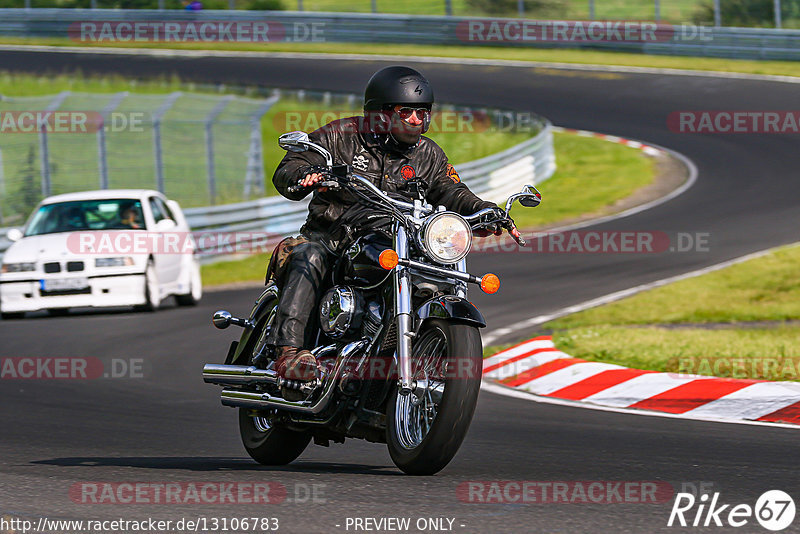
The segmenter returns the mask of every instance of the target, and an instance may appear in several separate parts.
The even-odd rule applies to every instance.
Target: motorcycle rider
[[[441,205],[464,216],[488,207],[506,213],[491,202],[482,200],[467,188],[441,148],[429,138],[423,136],[430,124],[434,94],[428,80],[416,70],[401,65],[382,68],[373,75],[366,86],[364,98],[364,115],[336,120],[309,134],[311,141],[324,147],[332,154],[335,164],[348,164],[357,173],[368,179],[389,195],[402,200],[423,199],[434,206]],[[319,188],[315,191],[309,206],[309,215],[301,231],[302,241],[294,247],[289,257],[274,325],[267,341],[277,349],[276,373],[287,379],[311,380],[317,377],[317,361],[307,349],[314,343],[310,326],[311,314],[321,297],[324,282],[332,259],[343,251],[354,228],[385,228],[391,221],[348,191]],[[287,152],[275,172],[273,182],[280,194],[292,200],[300,200],[312,190],[310,186],[325,179],[324,158],[316,152]],[[503,230],[498,223],[477,235],[500,234]],[[286,189],[298,184],[306,188],[293,194]],[[512,220],[507,228],[515,231]]]

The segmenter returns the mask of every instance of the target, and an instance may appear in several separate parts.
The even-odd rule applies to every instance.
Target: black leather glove
[[[504,225],[502,222],[498,221],[489,224],[475,230],[474,230],[473,234],[479,237],[487,237],[493,234],[496,236],[502,235]],[[493,204],[482,207],[481,209],[488,207],[493,210],[493,214],[485,215],[484,217],[489,220],[503,218],[507,217],[506,212],[502,209]]]

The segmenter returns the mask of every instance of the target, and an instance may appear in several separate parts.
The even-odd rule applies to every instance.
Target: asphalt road
[[[326,448],[311,445],[295,464],[275,470],[252,463],[239,444],[235,412],[219,405],[217,388],[203,384],[199,371],[204,362],[220,361],[233,334],[212,329],[208,318],[220,306],[244,315],[257,293],[243,290],[208,294],[195,309],[165,309],[155,314],[114,313],[0,322],[0,356],[87,356],[102,359],[106,370],[142,362],[141,377],[81,381],[3,380],[0,384],[0,511],[18,516],[79,519],[114,518],[278,517],[283,532],[347,532],[347,517],[448,517],[457,532],[648,532],[702,529],[666,527],[672,503],[638,504],[479,504],[460,501],[459,485],[471,481],[659,481],[675,491],[705,482],[725,503],[753,505],[761,492],[777,488],[799,498],[800,486],[795,470],[797,434],[795,430],[689,421],[602,412],[541,404],[483,393],[469,435],[455,460],[435,478],[406,477],[393,467],[384,446],[355,441]],[[495,296],[470,295],[487,317],[492,329],[631,286],[702,267],[757,250],[797,240],[800,190],[795,182],[797,162],[796,135],[698,135],[670,133],[665,123],[670,112],[681,110],[793,110],[797,86],[774,82],[668,75],[616,74],[534,68],[509,68],[423,64],[419,66],[435,84],[438,100],[537,111],[561,126],[582,128],[646,140],[681,152],[697,163],[699,182],[681,196],[654,209],[600,226],[598,230],[708,233],[709,250],[652,254],[474,254],[469,262],[471,272],[497,271],[504,284]],[[143,77],[175,74],[202,82],[359,91],[379,61],[207,58],[188,59],[1,52],[0,68],[32,72],[80,70]],[[145,482],[277,482],[286,487],[289,499],[273,505],[236,505],[76,504],[69,490],[90,481]],[[736,532],[764,532],[753,520]],[[314,483],[318,496],[302,502]]]

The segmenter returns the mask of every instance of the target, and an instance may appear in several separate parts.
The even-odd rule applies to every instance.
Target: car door
[[[159,245],[154,254],[156,271],[160,285],[167,285],[172,286],[177,283],[181,265],[180,236],[176,236],[177,230],[177,224],[161,198],[152,195],[149,199],[149,204],[155,223],[154,232],[159,233]]]

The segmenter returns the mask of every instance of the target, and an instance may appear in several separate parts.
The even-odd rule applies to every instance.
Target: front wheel
[[[176,301],[179,306],[196,306],[202,297],[202,282],[200,268],[199,264],[196,262],[192,262],[190,277],[190,283],[189,292],[185,294],[180,294],[176,295]]]
[[[272,426],[266,417],[252,416],[249,409],[239,408],[239,421],[240,433],[243,444],[249,455],[260,464],[275,466],[288,464],[297,458],[306,448],[311,438],[309,433],[295,431],[282,426]]]
[[[386,438],[392,461],[405,473],[413,475],[432,475],[444,468],[456,454],[468,430],[477,402],[480,386],[482,362],[482,344],[477,327],[429,319],[416,337],[412,349],[412,366],[417,387],[410,395],[399,395],[397,387],[387,406],[387,421]]]
[[[149,260],[146,268],[145,275],[144,297],[145,303],[134,307],[136,311],[152,312],[157,310],[161,304],[160,287],[153,261]]]

